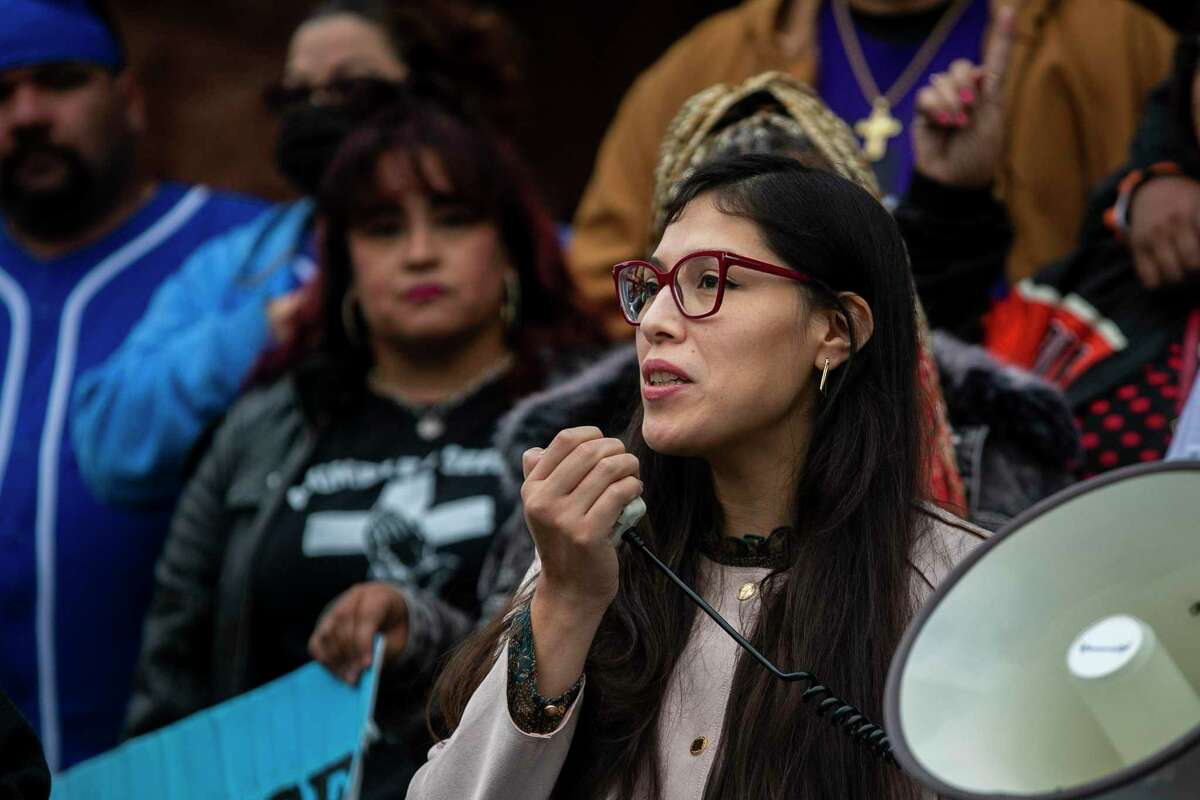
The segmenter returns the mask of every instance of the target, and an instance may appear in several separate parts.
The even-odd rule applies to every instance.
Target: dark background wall
[[[275,124],[259,103],[263,87],[279,76],[289,35],[313,3],[258,0],[116,0],[111,4],[128,38],[133,63],[145,89],[152,120],[145,155],[154,174],[279,198],[289,196],[289,189],[274,172],[270,158]],[[680,36],[709,14],[734,5],[733,0],[659,0],[650,4],[626,0],[564,3],[548,0],[492,4],[507,15],[525,39],[530,118],[517,139],[541,184],[545,198],[559,218],[568,218],[589,175],[598,143],[621,97],[635,76]]]

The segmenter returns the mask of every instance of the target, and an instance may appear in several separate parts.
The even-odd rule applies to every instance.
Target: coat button
[[[689,751],[692,756],[699,756],[708,747],[708,739],[702,735],[693,740],[690,746]]]
[[[750,600],[757,594],[758,590],[757,584],[753,582],[745,582],[740,588],[738,592],[738,600],[744,602]]]

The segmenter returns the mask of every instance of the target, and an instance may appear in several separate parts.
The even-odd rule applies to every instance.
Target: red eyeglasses
[[[735,266],[803,282],[818,283],[811,276],[789,269],[728,252],[704,250],[689,254],[680,259],[668,272],[664,272],[648,261],[636,260],[621,262],[613,267],[613,275],[619,303],[625,319],[632,325],[638,325],[660,289],[665,285],[671,287],[671,294],[680,312],[688,319],[698,319],[714,315],[720,307],[725,291],[729,269]]]

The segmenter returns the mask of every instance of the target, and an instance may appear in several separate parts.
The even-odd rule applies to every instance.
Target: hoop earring
[[[830,359],[826,357],[824,364],[819,385],[819,391],[824,395],[826,390],[826,385],[830,367]]]
[[[357,300],[352,287],[345,292],[341,305],[341,320],[347,339],[351,344],[358,345],[363,344],[356,309]]]
[[[507,272],[504,279],[504,298],[501,310],[501,318],[509,330],[514,329],[520,310],[521,289],[519,276],[514,272]]]

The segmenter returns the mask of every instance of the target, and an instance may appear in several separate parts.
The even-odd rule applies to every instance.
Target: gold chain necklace
[[[901,134],[903,127],[890,111],[913,87],[947,39],[952,30],[972,0],[958,0],[948,8],[900,76],[886,92],[881,92],[870,70],[850,14],[849,0],[833,0],[833,10],[839,37],[855,78],[863,95],[873,106],[870,116],[855,123],[854,130],[863,140],[863,154],[869,161],[877,162],[886,155],[888,140]]]

